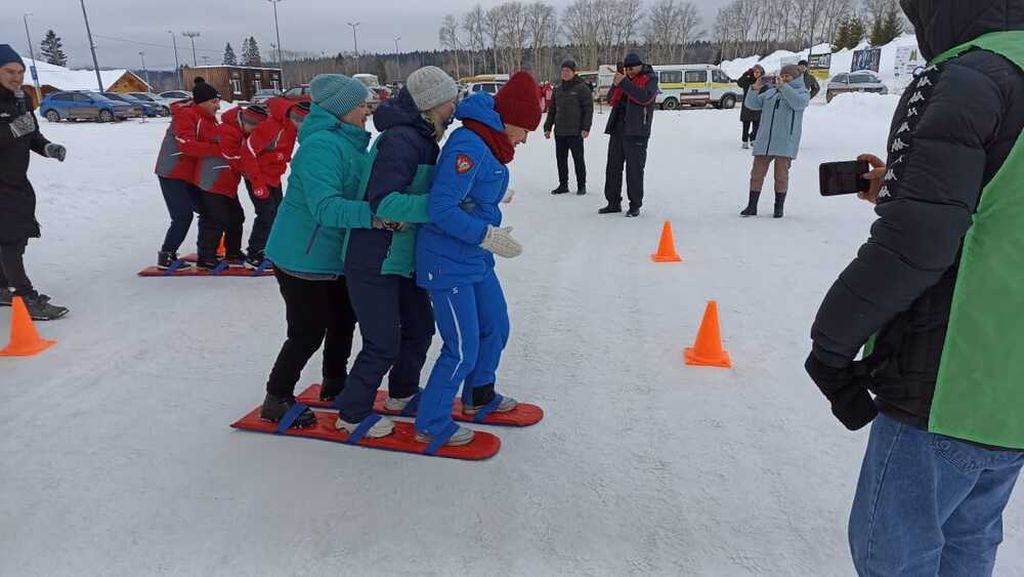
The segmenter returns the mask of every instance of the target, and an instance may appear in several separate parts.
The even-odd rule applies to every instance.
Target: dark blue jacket
[[[411,277],[414,269],[415,242],[418,225],[428,221],[427,196],[440,150],[434,135],[434,127],[424,118],[406,89],[402,89],[397,96],[381,105],[374,114],[375,127],[382,133],[375,144],[374,158],[366,189],[365,198],[374,214],[382,219],[404,223],[404,230],[397,232],[375,229],[352,229],[346,259],[346,275],[355,270],[378,274],[392,274]]]
[[[470,129],[463,127],[453,132],[446,143],[439,159],[429,198],[430,223],[420,228],[416,249],[416,278],[419,285],[429,290],[445,290],[480,282],[494,269],[493,254],[480,247],[489,225],[500,226],[502,215],[499,205],[507,190],[509,179],[508,168],[499,162],[482,138]],[[494,107],[494,98],[488,93],[478,93],[463,100],[456,110],[456,118],[476,120],[498,131],[504,131],[504,125]]]

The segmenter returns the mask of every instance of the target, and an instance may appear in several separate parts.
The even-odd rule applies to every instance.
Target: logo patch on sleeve
[[[473,169],[474,163],[472,159],[467,156],[463,154],[458,154],[456,160],[456,170],[458,174],[464,174],[468,172]]]

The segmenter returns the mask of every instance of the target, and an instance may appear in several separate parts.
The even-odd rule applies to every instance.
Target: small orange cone
[[[676,262],[681,262],[682,260],[675,247],[674,237],[670,220],[665,220],[657,252],[651,255],[651,259],[655,262],[661,263]]]
[[[22,298],[17,296],[13,299],[12,306],[11,329],[10,342],[6,348],[0,350],[0,356],[33,356],[53,346],[57,341],[42,340],[38,334]]]
[[[716,301],[712,300],[708,302],[694,346],[686,348],[684,356],[686,364],[697,366],[706,366],[726,368],[731,368],[731,362],[728,354],[722,346],[719,323],[717,305]]]
[[[225,257],[226,255],[225,235],[222,233],[217,251],[217,256],[221,258]]]

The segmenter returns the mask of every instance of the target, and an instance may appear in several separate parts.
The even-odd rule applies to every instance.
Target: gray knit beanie
[[[458,87],[456,82],[442,70],[435,66],[427,66],[418,69],[408,76],[406,83],[406,87],[420,111],[427,111],[437,106],[456,99],[458,94]]]
[[[339,74],[322,74],[315,77],[310,84],[310,92],[313,103],[340,119],[368,99],[369,93],[365,85],[361,82],[345,75]]]

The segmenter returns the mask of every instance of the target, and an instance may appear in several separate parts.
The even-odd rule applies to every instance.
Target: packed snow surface
[[[515,326],[500,372],[499,391],[545,407],[546,420],[528,429],[490,429],[504,440],[500,454],[487,462],[461,462],[234,431],[227,425],[262,402],[265,379],[284,336],[283,307],[274,279],[142,279],[134,273],[153,262],[168,220],[152,168],[166,122],[43,125],[46,135],[70,149],[65,164],[34,157],[31,169],[44,238],[29,245],[28,266],[37,286],[73,312],[38,329],[60,344],[35,358],[0,360],[0,576],[144,576],[577,576],[852,577],[844,529],[867,434],[845,432],[803,370],[811,321],[824,292],[867,236],[873,210],[853,197],[821,198],[817,191],[817,164],[882,150],[896,98],[853,94],[809,109],[785,219],[737,217],[746,200],[751,156],[740,148],[738,110],[657,113],[650,147],[645,208],[639,220],[599,215],[607,139],[599,113],[587,149],[590,195],[550,196],[555,183],[554,143],[534,134],[511,165],[517,196],[504,215],[526,248],[521,258],[498,263]],[[685,367],[681,351],[693,342],[707,299],[717,299],[732,370]],[[1024,507],[1019,494],[1008,507],[997,575],[1024,577]],[[665,219],[672,220],[682,264],[653,264],[650,259]],[[300,386],[319,380],[319,356],[310,363]],[[0,309],[0,327],[7,327],[10,309]]]

